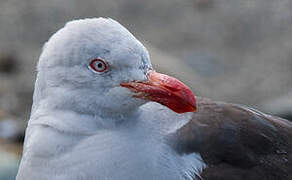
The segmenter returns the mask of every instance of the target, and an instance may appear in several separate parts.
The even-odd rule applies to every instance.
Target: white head
[[[39,61],[37,79],[35,87],[34,102],[32,114],[38,107],[49,109],[59,109],[70,110],[84,114],[90,114],[102,116],[129,112],[137,108],[149,100],[157,102],[167,106],[173,110],[180,113],[195,110],[195,100],[193,95],[187,87],[177,80],[168,76],[153,72],[147,50],[130,32],[117,22],[111,19],[97,18],[78,20],[67,23],[66,26],[53,35],[45,45]]]

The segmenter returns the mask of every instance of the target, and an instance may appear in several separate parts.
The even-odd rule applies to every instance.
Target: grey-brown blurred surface
[[[126,27],[140,40],[147,46],[156,69],[175,76],[182,80],[192,88],[196,95],[205,96],[215,99],[248,105],[264,111],[285,116],[291,118],[292,108],[292,0],[286,0],[149,0],[145,1],[129,0],[88,0],[82,1],[74,0],[0,0],[0,123],[0,137],[17,141],[29,117],[35,74],[35,68],[43,43],[69,20],[90,17],[110,17],[117,20]]]

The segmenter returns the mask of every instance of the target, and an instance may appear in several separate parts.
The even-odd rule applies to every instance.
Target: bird
[[[113,19],[100,17],[75,20],[69,22],[52,36],[44,45],[37,67],[37,73],[31,115],[27,125],[22,158],[16,180],[29,180],[33,179],[48,180],[138,180],[205,180],[282,179],[292,179],[292,123],[284,119],[266,114],[245,106],[217,101],[195,95],[187,85],[175,78],[155,71],[151,64],[148,50],[126,28]]]

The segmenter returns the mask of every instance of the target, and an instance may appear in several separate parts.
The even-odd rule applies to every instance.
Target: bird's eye
[[[107,64],[104,60],[100,59],[95,59],[91,60],[91,61],[89,65],[90,67],[93,71],[101,73],[101,72],[105,72],[107,69]]]

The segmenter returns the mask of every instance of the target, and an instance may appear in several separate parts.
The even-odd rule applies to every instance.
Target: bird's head
[[[45,45],[38,64],[38,75],[35,90],[34,101],[40,105],[52,108],[64,109],[68,109],[83,113],[126,113],[136,108],[149,101],[154,101],[166,106],[178,113],[190,112],[196,110],[196,104],[194,95],[188,87],[178,80],[172,77],[158,73],[153,70],[147,50],[130,32],[117,22],[111,19],[98,18],[70,21],[66,26],[53,35]]]

